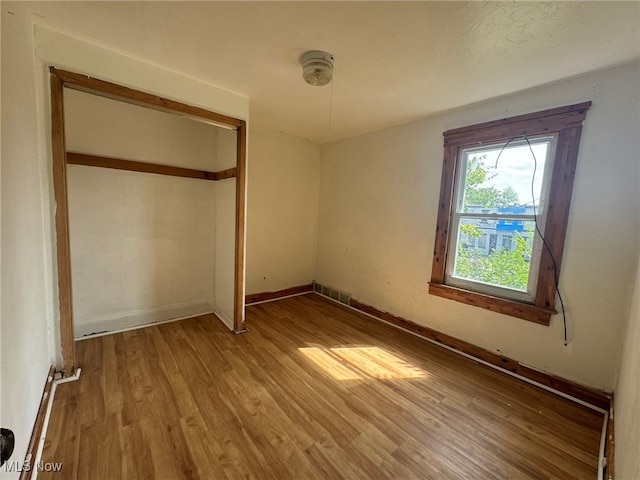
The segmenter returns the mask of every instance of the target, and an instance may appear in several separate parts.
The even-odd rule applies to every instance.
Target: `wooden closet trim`
[[[237,145],[236,150],[238,158],[236,169],[236,230],[235,263],[234,312],[234,334],[243,333],[247,331],[245,324],[245,283],[244,279],[245,273],[245,228],[246,206],[246,145],[247,135],[246,126],[244,123],[237,129]]]
[[[141,106],[149,107],[161,111],[180,114],[209,122],[223,127],[235,129],[244,124],[244,120],[238,119],[201,108],[189,105],[126,87],[80,74],[58,69],[51,67],[50,72],[61,80],[66,87],[87,92]]]
[[[229,178],[236,177],[236,167],[217,172],[185,168],[116,158],[72,152],[66,152],[66,163],[71,164],[140,172],[157,174],[180,177],[216,181]]]
[[[66,377],[74,375],[76,369],[73,324],[71,272],[66,165],[69,159],[66,150],[64,114],[64,88],[66,87],[144,107],[185,116],[201,121],[237,131],[236,167],[219,172],[199,172],[205,176],[212,173],[216,180],[236,177],[236,206],[234,311],[233,330],[237,334],[246,331],[244,323],[244,266],[245,244],[246,140],[246,122],[242,120],[133,89],[80,74],[50,67],[51,107],[52,163],[55,206],[56,248],[58,275],[58,291],[62,356],[62,375]],[[70,153],[71,164],[80,158],[78,154]],[[177,169],[178,167],[161,166],[165,169]],[[95,160],[108,157],[89,156]],[[114,159],[110,159],[111,165],[115,165]],[[142,162],[125,161],[129,164]]]
[[[69,229],[67,189],[65,134],[63,93],[64,83],[57,75],[50,75],[51,95],[52,137],[52,167],[55,207],[55,219],[58,289],[60,338],[61,343],[62,373],[64,377],[73,376],[75,372],[75,347],[73,329],[73,315]]]

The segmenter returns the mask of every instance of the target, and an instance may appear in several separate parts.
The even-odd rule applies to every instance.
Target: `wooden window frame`
[[[551,316],[557,313],[555,309],[556,295],[556,278],[559,278],[582,126],[591,102],[576,104],[455,129],[444,132],[444,154],[431,279],[428,293],[544,325],[549,325]],[[446,284],[446,263],[450,242],[450,226],[454,204],[454,193],[458,160],[463,149],[486,144],[504,143],[515,137],[522,136],[531,137],[554,133],[557,137],[546,206],[547,210],[543,231],[545,240],[549,248],[543,248],[540,259],[535,298],[533,303],[492,296]]]
[[[76,371],[73,318],[67,182],[66,165],[71,163],[202,179],[207,180],[222,180],[235,177],[236,185],[235,212],[235,245],[234,304],[233,332],[237,334],[245,332],[245,237],[247,128],[244,120],[228,116],[80,74],[50,67],[51,112],[52,170],[55,207],[56,255],[57,266],[60,334],[62,361],[61,373],[65,377],[73,376]],[[103,157],[78,154],[66,151],[64,112],[64,88],[69,88],[143,107],[187,117],[196,120],[236,131],[236,167],[219,172],[210,172]]]

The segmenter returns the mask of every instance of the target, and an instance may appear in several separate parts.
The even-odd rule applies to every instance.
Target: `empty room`
[[[433,479],[640,480],[640,2],[223,1],[1,2],[0,479]]]

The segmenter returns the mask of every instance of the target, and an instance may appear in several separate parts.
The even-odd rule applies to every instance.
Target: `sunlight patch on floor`
[[[336,347],[332,348],[320,347],[302,347],[298,349],[310,360],[337,380],[356,380],[369,378],[382,379],[397,379],[424,378],[428,377],[427,372],[409,363],[397,356],[379,347]]]

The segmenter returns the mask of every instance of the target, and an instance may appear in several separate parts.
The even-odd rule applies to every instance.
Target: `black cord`
[[[563,300],[559,288],[558,270],[556,261],[550,247],[547,242],[538,225],[537,214],[535,203],[535,196],[534,185],[537,168],[537,159],[527,136],[523,134],[511,138],[502,147],[496,159],[494,167],[497,171],[498,162],[503,152],[510,143],[517,139],[522,139],[526,141],[534,161],[534,169],[531,182],[531,186],[532,204],[535,229],[542,241],[552,261],[555,286],[555,290],[560,301],[562,317],[563,317],[564,346],[568,346],[567,333],[567,325],[566,314]]]

